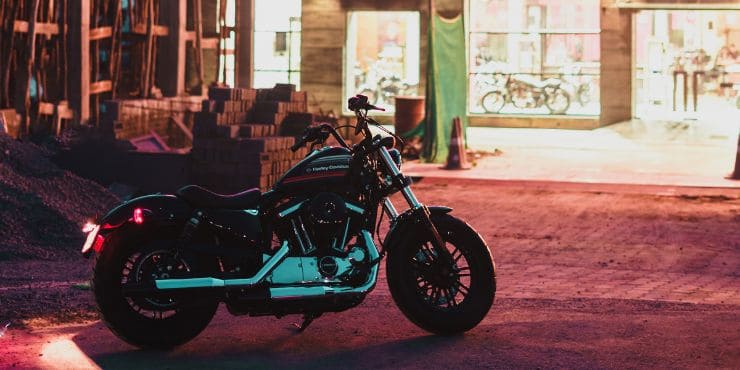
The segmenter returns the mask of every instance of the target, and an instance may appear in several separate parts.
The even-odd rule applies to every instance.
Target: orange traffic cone
[[[734,171],[732,175],[730,177],[731,179],[740,180],[740,132],[738,135],[738,145],[736,151],[736,157]]]
[[[455,117],[453,120],[453,126],[449,146],[447,162],[444,168],[449,170],[466,169],[470,169],[471,167],[466,158],[465,146],[461,121],[459,117]]]

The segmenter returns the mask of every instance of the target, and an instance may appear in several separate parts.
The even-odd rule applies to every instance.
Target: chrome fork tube
[[[402,174],[400,170],[392,159],[386,147],[381,146],[379,150],[382,159],[387,168],[391,174],[394,178]],[[417,209],[422,207],[422,205],[415,196],[411,189],[409,185],[405,185],[401,190],[402,194],[412,209]]]
[[[387,198],[387,197],[383,199],[383,207],[386,212],[389,216],[391,220],[392,221],[396,219],[398,217],[398,213],[395,207],[389,198]]]

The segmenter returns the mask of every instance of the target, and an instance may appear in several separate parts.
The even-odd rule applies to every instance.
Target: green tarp
[[[429,31],[426,97],[426,117],[424,125],[422,157],[427,162],[444,163],[447,157],[453,117],[461,117],[463,127],[467,127],[466,108],[466,100],[467,80],[464,23],[462,15],[452,19],[445,19],[436,14],[432,14]]]

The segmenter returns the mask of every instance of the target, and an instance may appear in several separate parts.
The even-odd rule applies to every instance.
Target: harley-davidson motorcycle
[[[386,257],[387,280],[393,299],[408,319],[429,332],[446,335],[464,332],[478,325],[492,306],[496,289],[495,268],[488,246],[469,224],[450,215],[451,208],[426,206],[414,196],[410,180],[400,172],[401,155],[394,145],[398,139],[367,116],[369,110],[377,109],[362,95],[349,98],[349,108],[357,117],[356,133],[364,139],[350,147],[330,124],[309,127],[292,148],[295,152],[304,145],[321,146],[332,135],[340,146],[324,147],[312,151],[264,194],[255,188],[234,195],[219,195],[196,185],[185,186],[172,195],[153,194],[126,201],[84,229],[88,234],[81,253],[95,257],[91,288],[104,323],[122,340],[143,348],[171,348],[193,339],[208,325],[222,301],[233,315],[303,315],[300,332],[323,313],[344,311],[360,304],[376,284],[380,260]],[[388,197],[399,191],[410,208],[400,213]],[[378,234],[384,215],[390,220],[389,232],[382,239]],[[368,125],[376,125],[392,136],[372,135]]]

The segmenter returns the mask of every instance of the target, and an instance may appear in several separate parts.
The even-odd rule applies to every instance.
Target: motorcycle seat
[[[252,208],[256,206],[261,194],[260,190],[256,188],[250,189],[239,193],[227,195],[218,194],[196,185],[189,185],[179,189],[176,194],[195,207],[202,208],[214,208],[238,210]]]

